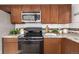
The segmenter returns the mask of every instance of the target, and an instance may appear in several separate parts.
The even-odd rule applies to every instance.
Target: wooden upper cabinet
[[[22,5],[22,12],[27,12],[31,11],[31,5]]]
[[[60,54],[61,52],[61,39],[59,38],[45,38],[44,41],[44,53],[47,54]]]
[[[70,23],[71,21],[71,5],[69,4],[64,4],[60,5],[54,4],[52,5],[20,5],[22,6],[19,5],[11,6],[11,22],[14,24],[18,24],[22,23],[21,20],[21,12],[27,12],[32,11],[30,12],[37,11],[41,11],[41,22],[45,24],[61,24]]]
[[[59,18],[58,16],[59,20],[58,23],[61,24],[67,23],[71,23],[71,5],[69,4],[70,5],[66,4],[68,5],[64,4],[66,5],[59,5]]]
[[[60,24],[71,23],[71,5],[69,4],[64,4],[60,5],[58,4],[54,4],[52,5],[43,5],[41,6],[42,16],[42,23],[51,24]]]
[[[31,5],[31,10],[34,11],[40,11],[40,5]]]
[[[41,5],[41,19],[42,23],[47,24],[51,23],[50,18],[50,5]]]
[[[0,5],[0,10],[2,10],[6,12],[10,13],[11,9],[10,10],[10,5]]]
[[[21,6],[12,6],[11,9],[11,23],[14,24],[20,24],[21,22]]]
[[[49,23],[53,24],[57,24],[58,22],[58,5],[51,5],[50,11],[51,11],[50,15],[51,21],[50,19],[51,22]]]
[[[29,12],[36,11],[40,11],[40,5],[22,5],[22,11],[24,12],[26,12],[31,11]]]

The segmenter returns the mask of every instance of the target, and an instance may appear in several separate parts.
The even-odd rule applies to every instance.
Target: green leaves
[[[14,35],[21,33],[20,32],[20,30],[18,29],[12,29],[9,33],[9,34]]]
[[[60,32],[56,29],[53,29],[52,32],[54,33],[58,33]]]

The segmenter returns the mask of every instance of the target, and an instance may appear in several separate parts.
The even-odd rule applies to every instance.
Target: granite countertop
[[[18,38],[19,35],[4,35],[6,36],[2,36],[2,38]]]
[[[62,36],[73,41],[79,43],[79,34],[75,33],[69,33],[71,34],[66,34]]]
[[[66,38],[78,43],[79,43],[79,34],[77,33],[66,33],[68,34],[63,34],[51,35],[46,36],[48,35],[44,35],[44,38]]]
[[[77,33],[66,33],[68,34],[63,34],[51,35],[47,35],[43,34],[44,38],[66,38],[78,43],[79,43],[79,34]],[[19,35],[4,35],[6,36],[2,36],[2,38],[18,38]]]

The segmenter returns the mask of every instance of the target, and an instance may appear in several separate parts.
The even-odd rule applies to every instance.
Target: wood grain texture
[[[60,24],[71,23],[71,5],[69,4],[70,5],[66,4],[68,5],[59,5],[59,13],[58,11],[59,16],[58,19],[59,17],[58,23]]]
[[[43,24],[47,24],[51,23],[50,16],[50,5],[41,5],[41,19]]]
[[[46,5],[42,4],[43,5],[38,4],[33,4],[35,5],[31,4],[29,5],[0,5],[0,9],[6,11],[6,12],[10,12],[11,14],[11,23],[14,24],[18,24],[22,23],[21,20],[21,12],[30,12],[37,11],[41,11],[41,19],[43,24],[62,24],[71,23],[71,11],[72,7],[71,9],[71,4],[50,4],[52,5],[48,4],[44,4]]]
[[[40,6],[41,5],[36,4],[35,5],[31,5],[31,10],[34,11],[41,11]]]
[[[4,43],[3,45],[4,49],[4,54],[16,54],[18,51],[18,40],[17,39],[9,38],[11,39],[7,38],[2,39],[4,40],[3,44]]]
[[[11,13],[11,6],[9,5],[0,5],[0,10],[2,10],[6,12]]]
[[[59,13],[58,9],[58,5],[51,5],[51,7],[50,12],[51,10],[50,16],[51,20],[51,24],[58,24],[58,11]]]
[[[63,54],[79,54],[79,43],[77,43],[71,40],[67,39],[63,39],[62,41],[62,45],[61,52]]]
[[[11,23],[14,24],[21,24],[21,6],[19,6],[15,5],[17,6],[12,6],[11,9]]]
[[[33,11],[31,9],[31,5],[22,5],[22,12],[26,12]]]
[[[60,54],[61,52],[61,39],[55,38],[48,38],[44,39],[44,53],[47,54]]]

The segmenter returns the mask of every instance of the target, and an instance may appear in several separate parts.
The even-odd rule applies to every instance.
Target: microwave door
[[[34,21],[35,18],[34,15],[23,15],[23,20],[26,21]]]

